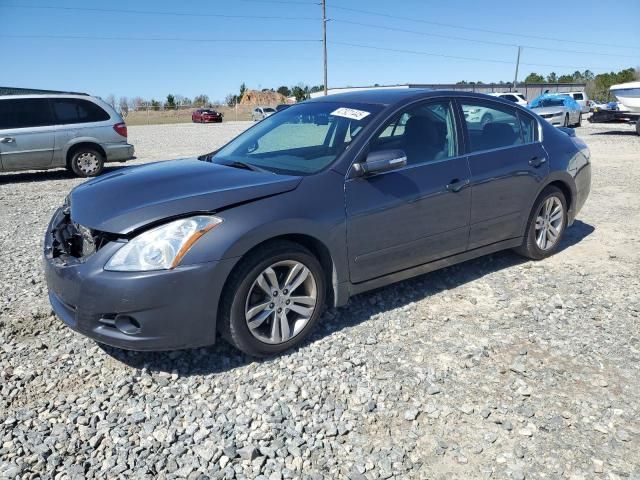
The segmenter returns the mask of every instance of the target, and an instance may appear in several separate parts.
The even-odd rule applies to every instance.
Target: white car
[[[586,92],[582,91],[576,91],[572,92],[562,92],[563,95],[567,95],[574,99],[580,106],[582,113],[589,113],[590,109],[590,105],[588,96],[587,96]]]
[[[521,106],[526,107],[528,103],[523,94],[516,92],[493,92],[488,95],[505,99],[513,102]]]
[[[252,119],[253,121],[257,121],[262,120],[275,113],[277,113],[275,109],[271,107],[256,107],[252,112]]]

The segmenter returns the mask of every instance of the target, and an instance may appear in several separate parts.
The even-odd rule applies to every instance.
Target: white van
[[[590,109],[590,104],[589,99],[585,91],[576,91],[574,92],[558,92],[564,95],[567,95],[571,97],[580,105],[582,113],[589,113]]]

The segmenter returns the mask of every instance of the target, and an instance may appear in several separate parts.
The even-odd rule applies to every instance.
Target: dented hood
[[[299,184],[301,177],[278,175],[268,172],[258,172],[224,166],[194,159],[161,162],[137,167],[121,169],[84,183],[73,190],[70,197],[72,220],[76,223],[95,230],[117,234],[127,234],[148,224],[169,218],[197,212],[213,212],[237,204],[293,190]]]

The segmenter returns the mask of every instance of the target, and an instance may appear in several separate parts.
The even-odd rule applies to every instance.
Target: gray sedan
[[[123,169],[76,187],[55,213],[44,235],[44,261],[50,301],[55,312],[69,327],[102,343],[133,350],[175,349],[209,345],[216,341],[216,331],[241,351],[258,356],[276,354],[301,343],[321,320],[324,307],[344,305],[353,295],[503,249],[513,249],[529,259],[542,259],[554,254],[589,194],[591,173],[590,155],[586,145],[569,130],[557,129],[513,102],[473,93],[399,89],[347,93],[315,99],[292,106],[263,120],[217,151],[195,159],[171,161]],[[481,109],[500,121],[476,122],[466,120],[463,112]]]

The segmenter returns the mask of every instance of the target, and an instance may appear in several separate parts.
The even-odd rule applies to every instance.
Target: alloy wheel
[[[550,196],[541,205],[536,216],[535,229],[535,237],[537,246],[542,250],[549,250],[555,246],[559,239],[563,228],[564,216],[563,205],[560,199],[555,196]]]
[[[292,260],[284,260],[273,264],[260,273],[254,281],[249,290],[245,304],[245,320],[252,335],[262,342],[270,344],[280,344],[288,341],[300,333],[309,322],[316,308],[318,295],[316,279],[310,269],[300,262]]]

